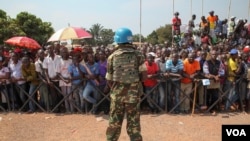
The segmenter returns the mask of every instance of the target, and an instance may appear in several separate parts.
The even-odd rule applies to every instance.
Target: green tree
[[[156,30],[158,37],[158,43],[161,44],[167,41],[171,40],[172,34],[172,29],[171,25],[164,25],[166,26],[162,26]]]
[[[140,42],[140,34],[136,34],[134,35],[133,36],[133,42]],[[145,40],[145,38],[142,34],[141,36],[141,42],[144,42]]]
[[[25,35],[25,34],[16,23],[14,19],[12,19],[8,16],[7,16],[6,12],[0,9],[0,26],[1,24],[0,29],[0,44],[3,44],[5,40],[6,40],[11,37],[17,35]]]
[[[147,40],[148,43],[154,44],[158,44],[158,36],[156,31],[153,31],[152,33],[148,35]]]
[[[166,42],[167,40],[168,42],[172,40],[172,26],[169,24],[164,25],[166,26],[162,26],[153,31],[149,36],[148,34],[147,41],[148,42],[152,44],[162,44]]]
[[[113,41],[114,33],[112,29],[103,29],[100,33],[100,39],[101,37],[100,44],[105,45],[107,45],[113,43]]]
[[[26,35],[27,36],[32,38],[39,42],[42,45],[46,43],[48,38],[53,34],[54,30],[51,26],[51,23],[49,22],[44,22],[39,18],[38,18],[34,15],[30,14],[27,12],[20,12],[16,17],[16,22],[17,24]]]
[[[92,26],[90,29],[90,33],[92,34],[92,38],[93,42],[91,42],[95,45],[97,45],[98,41],[99,43],[101,31],[103,30],[103,26],[101,24],[97,23],[93,25]]]

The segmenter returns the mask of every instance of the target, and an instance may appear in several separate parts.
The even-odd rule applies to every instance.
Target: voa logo
[[[226,129],[227,135],[230,136],[246,136],[246,133],[244,129]]]

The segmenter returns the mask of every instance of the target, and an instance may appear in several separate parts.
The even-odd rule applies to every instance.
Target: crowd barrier
[[[165,103],[165,107],[160,106],[158,101],[153,100],[150,96],[151,95],[152,95],[154,91],[158,91],[158,90],[160,83],[159,81],[148,93],[143,93],[141,100],[139,104],[140,104],[146,99],[150,100],[150,101],[160,112],[171,113],[186,99],[188,98],[190,101],[192,110],[195,108],[199,109],[200,105],[197,104],[196,99],[197,95],[196,97],[197,88],[202,85],[201,79],[193,82],[193,86],[191,92],[187,95],[179,86],[180,95],[181,93],[185,96],[183,98],[179,100],[179,102],[174,105],[170,110],[166,110],[168,109],[167,104],[167,96],[168,94],[166,89],[164,97]],[[40,82],[39,84],[31,95],[28,92],[18,85],[14,84],[11,85],[11,91],[13,92],[14,87],[16,87],[21,91],[27,96],[27,100],[21,106],[18,110],[18,111],[22,111],[27,104],[31,101],[42,111],[45,112],[55,112],[55,111],[69,96],[73,94],[73,93],[78,87],[82,86],[84,80],[82,80],[78,85],[67,94],[65,96],[62,92],[60,88],[54,85],[53,86],[57,92],[64,96],[63,97],[55,106],[50,108],[51,109],[46,109],[39,104],[34,98],[34,95],[38,92],[40,87],[44,84],[44,82]],[[234,106],[233,103],[228,96],[230,92],[230,91],[235,90],[235,86],[238,84],[240,85],[242,79],[238,79],[233,86],[223,92],[220,86],[218,89],[219,89],[219,95],[217,100],[208,107],[204,112],[208,112],[215,106],[224,99],[230,103],[230,105]],[[5,112],[14,110],[14,107],[13,109],[15,103],[13,103],[14,99],[13,96],[9,95],[8,94],[7,88],[5,84],[1,84],[0,87],[1,87],[0,91],[4,96],[6,100],[7,106],[7,108],[4,108],[4,107],[0,105],[0,109]],[[100,106],[104,101],[105,100],[111,101],[110,100],[110,93],[106,94],[96,86],[94,86],[95,88],[99,93],[102,98],[98,100],[97,104],[92,107],[93,108],[88,111],[86,104],[84,107],[85,107],[84,111],[85,113],[90,112],[96,107]],[[76,105],[74,101],[69,101],[73,106],[79,113],[83,113],[82,109]],[[204,96],[205,100],[204,101],[206,105],[206,99],[208,86],[204,86]],[[239,96],[240,106],[243,107],[242,97],[239,93],[235,93]],[[177,85],[170,79],[166,79],[167,83],[172,83],[173,85]],[[193,98],[190,96],[194,96]],[[85,103],[87,102],[86,100]]]
[[[0,91],[3,95],[6,101],[7,105],[7,109],[6,109],[1,105],[0,105],[0,109],[5,112],[7,111],[5,110],[10,110],[11,109],[10,105],[11,107],[9,100],[9,98],[6,85],[5,83],[3,84],[1,84],[0,87]],[[0,103],[1,104],[2,104],[2,97]]]
[[[231,91],[235,91],[237,83],[239,86],[243,78],[241,78],[237,80],[234,85],[225,91],[223,92],[222,88],[220,87],[215,88],[218,89],[218,99],[209,106],[210,107],[205,108],[205,110],[201,109],[200,105],[196,102],[197,95],[196,95],[198,87],[203,85],[204,89],[203,93],[204,99],[204,105],[208,106],[207,105],[206,100],[207,102],[207,90],[212,88],[210,88],[202,83],[202,79],[197,79],[193,82],[193,86],[191,92],[187,94],[180,88],[182,87],[175,87],[179,89],[181,95],[181,92],[184,96],[178,103],[174,103],[176,104],[168,111],[167,110],[167,96],[168,94],[169,93],[165,92],[165,98],[164,96],[165,102],[165,109],[162,108],[157,101],[154,101],[154,100],[150,98],[150,95],[154,94],[154,91],[158,91],[158,90],[160,83],[159,81],[147,94],[144,93],[142,98],[140,104],[146,99],[149,98],[150,100],[159,111],[167,113],[173,113],[173,112],[184,100],[188,98],[190,100],[192,107],[192,114],[194,109],[197,109],[205,113],[207,113],[218,104],[223,101],[221,100],[224,99],[226,100],[224,101],[226,104],[226,101],[230,103],[230,105],[236,109],[239,108],[235,106],[228,96]],[[239,96],[240,107],[244,107],[243,105],[242,98],[239,92],[235,92],[237,93],[235,94]],[[176,86],[176,85],[171,79],[167,79],[167,83],[171,83]],[[239,109],[243,111],[245,109]],[[209,80],[210,82],[214,80]]]

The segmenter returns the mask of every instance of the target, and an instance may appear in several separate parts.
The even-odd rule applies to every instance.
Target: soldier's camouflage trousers
[[[124,103],[111,101],[110,109],[109,126],[106,131],[107,141],[117,141],[120,135],[121,131],[122,124],[124,117],[124,116],[126,112],[127,122],[127,132],[129,136],[131,141],[142,141],[141,131],[140,124],[140,119],[139,104],[137,103]]]

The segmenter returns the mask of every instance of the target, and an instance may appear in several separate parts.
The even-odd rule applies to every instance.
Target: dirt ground
[[[71,114],[71,115],[47,113],[35,113],[31,114],[21,113],[15,113],[0,113],[0,141],[105,141],[105,133],[108,123],[108,116],[101,113],[99,115],[83,114]],[[221,130],[222,124],[250,124],[250,114],[235,112],[232,113],[220,113],[214,116],[207,114],[195,114],[192,116],[189,114],[181,114],[177,115],[171,114],[150,114],[142,113],[141,118],[142,135],[144,141],[193,141],[197,140],[202,141],[221,141]],[[129,141],[129,138],[126,132],[126,118],[123,123],[122,130],[119,141]]]

